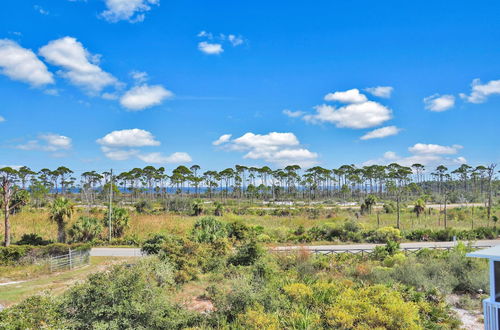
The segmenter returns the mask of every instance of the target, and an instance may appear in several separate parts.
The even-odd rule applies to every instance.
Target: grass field
[[[353,220],[362,224],[367,229],[396,225],[396,214],[374,211],[370,214],[360,215],[357,209],[337,209],[322,209],[317,216],[312,217],[306,214],[286,216],[266,215],[238,215],[231,213],[225,213],[221,220],[228,222],[240,221],[248,225],[262,226],[265,231],[295,229],[301,226],[307,229],[314,226],[329,223],[342,222],[346,220]],[[154,214],[139,214],[131,211],[131,219],[124,236],[129,236],[143,239],[154,233],[172,234],[183,235],[189,232],[198,217],[168,213]],[[12,233],[14,242],[20,238],[23,234],[36,233],[46,239],[56,240],[57,234],[57,225],[49,220],[48,212],[43,210],[28,210],[11,216]],[[489,226],[494,224],[486,222],[485,209],[480,207],[462,207],[448,209],[448,227],[460,229],[471,229],[472,227]],[[401,214],[401,229],[406,230],[420,228],[444,228],[444,217],[443,212],[436,208],[428,209],[425,214],[418,217],[409,208],[405,208]],[[78,210],[69,222],[68,227],[81,215],[90,215],[85,210]],[[104,218],[104,213],[90,214],[99,218]],[[3,223],[0,223],[0,231],[3,232]],[[498,209],[493,210],[498,214]]]
[[[4,306],[9,306],[19,302],[32,295],[44,292],[55,294],[61,293],[75,283],[84,279],[90,274],[95,272],[104,270],[111,265],[122,262],[130,262],[130,258],[98,257],[91,257],[90,264],[80,268],[72,270],[51,273],[46,265],[7,266],[0,266],[0,283],[15,282],[20,282],[14,284],[4,285],[0,285],[0,304]]]

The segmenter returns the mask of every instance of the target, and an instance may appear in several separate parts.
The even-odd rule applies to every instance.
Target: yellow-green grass
[[[76,269],[52,273],[46,268],[38,268],[32,265],[26,266],[5,266],[0,268],[2,276],[0,283],[4,283],[12,281],[24,281],[19,283],[0,286],[0,304],[4,306],[8,306],[19,302],[32,295],[47,292],[54,294],[60,294],[76,282],[84,280],[88,275],[95,272],[104,270],[111,265],[121,262],[133,262],[136,258],[100,257],[92,257],[89,265]],[[28,278],[25,274],[29,274]]]
[[[376,213],[356,217],[357,210],[338,209],[336,210],[323,210],[318,218],[312,219],[303,214],[294,216],[254,215],[238,215],[227,213],[220,219],[226,222],[240,221],[246,224],[262,226],[267,230],[272,230],[278,228],[284,228],[295,229],[302,225],[306,229],[316,225],[353,220],[362,224],[367,229],[396,225],[396,214],[379,213],[380,225],[378,222]],[[185,235],[190,231],[198,217],[187,216],[165,213],[151,215],[132,212],[129,227],[125,232],[124,236],[133,236],[142,239],[156,233]],[[29,210],[11,216],[11,233],[13,242],[19,240],[23,234],[36,233],[45,239],[56,240],[57,236],[57,225],[49,220],[48,212],[41,210]],[[406,230],[420,228],[444,228],[444,215],[435,209],[429,214],[421,215],[418,219],[412,211],[406,208],[401,214],[401,229]],[[462,220],[457,220],[452,216],[453,210],[449,211],[448,227],[460,229],[469,229],[473,227],[493,225],[485,220],[484,216],[480,217],[477,210],[472,224],[472,208],[462,211]],[[68,223],[68,228],[80,215],[90,215],[82,210],[78,210]],[[3,222],[0,222],[0,232],[3,233],[4,229]],[[103,219],[104,214],[90,214]]]

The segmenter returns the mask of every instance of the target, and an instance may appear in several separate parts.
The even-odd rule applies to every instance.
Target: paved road
[[[281,246],[273,248],[279,251],[285,251],[299,249],[305,249],[311,251],[338,251],[361,250],[359,249],[367,250],[371,250],[379,245],[385,245],[383,244],[346,244],[342,245],[311,245]],[[92,248],[90,255],[95,256],[124,257],[136,257],[141,256],[140,248]],[[400,243],[400,248],[423,248],[438,247],[445,248],[454,246],[455,242],[409,242],[409,243]],[[472,242],[476,247],[488,247],[498,245],[500,245],[500,240],[481,240]]]

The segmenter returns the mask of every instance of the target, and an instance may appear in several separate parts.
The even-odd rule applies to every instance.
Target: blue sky
[[[297,163],[307,167],[316,164],[331,168],[347,163],[362,164],[399,162],[406,164],[420,162],[432,167],[441,163],[454,167],[464,162],[475,165],[500,161],[498,142],[500,93],[500,2],[439,1],[402,2],[342,1],[287,1],[219,2],[147,0],[60,1],[12,1],[4,3],[0,16],[0,117],[0,164],[5,165],[27,165],[35,169],[64,165],[77,170],[113,168],[119,170],[150,164],[171,169],[180,164],[199,164],[204,168],[222,169],[236,164],[277,167]]]

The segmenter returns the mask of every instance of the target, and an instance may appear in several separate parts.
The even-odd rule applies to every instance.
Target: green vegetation
[[[487,292],[487,262],[464,257],[469,248],[462,244],[450,251],[423,250],[416,255],[406,256],[399,252],[397,243],[389,242],[369,256],[343,254],[337,255],[311,255],[305,251],[269,254],[239,225],[232,224],[230,229],[211,217],[200,221],[192,230],[193,236],[202,239],[192,240],[171,235],[151,237],[142,249],[152,254],[133,263],[112,266],[109,271],[92,274],[85,282],[75,285],[59,296],[35,296],[0,312],[0,327],[7,329],[30,328],[121,328],[125,329],[152,328],[182,329],[189,328],[221,328],[268,329],[291,328],[311,329],[332,328],[354,329],[375,328],[400,329],[455,329],[459,324],[444,299],[444,294],[473,294],[481,290]],[[184,290],[193,285],[203,285],[202,294],[186,298],[192,302],[203,301],[206,307],[201,311],[189,303],[179,303],[176,296],[185,295]]]

